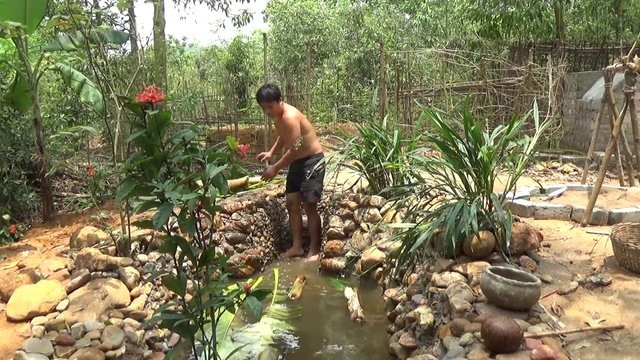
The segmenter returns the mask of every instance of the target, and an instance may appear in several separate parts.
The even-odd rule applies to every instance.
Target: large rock
[[[124,342],[125,336],[124,331],[120,327],[113,325],[108,325],[104,330],[100,338],[101,342],[101,350],[106,351],[120,348]]]
[[[462,274],[455,272],[451,272],[445,271],[445,272],[433,274],[431,282],[436,286],[440,288],[446,288],[450,285],[456,282],[466,282],[466,278]]]
[[[99,250],[92,248],[84,248],[77,254],[75,261],[75,267],[78,269],[86,269],[92,272],[97,271],[113,271],[119,268],[133,265],[133,259],[129,258],[109,256],[101,253]]]
[[[540,231],[527,223],[523,222],[514,222],[512,228],[512,233],[509,247],[509,251],[512,256],[521,255],[531,250],[538,250],[543,239],[543,236]]]
[[[376,247],[370,247],[362,253],[360,263],[361,261],[361,271],[365,272],[376,266],[382,265],[386,257],[385,253],[380,250]]]
[[[41,275],[32,269],[25,268],[17,271],[11,269],[1,272],[0,273],[0,278],[4,280],[0,282],[0,300],[5,303],[8,302],[15,290],[24,285],[34,284],[41,280]]]
[[[96,348],[90,347],[86,347],[77,350],[68,360],[105,360],[105,356],[104,353]]]
[[[368,248],[371,245],[372,241],[370,234],[359,229],[353,233],[352,237],[349,241],[349,248],[354,251],[361,252]]]
[[[325,243],[323,253],[325,257],[330,258],[342,256],[344,253],[344,242],[340,240],[330,240]]]
[[[136,287],[139,283],[140,279],[140,273],[134,267],[128,266],[130,267],[119,268],[118,273],[120,280],[127,286],[129,290],[131,290]]]
[[[42,280],[35,284],[21,286],[17,289],[10,298],[5,311],[8,319],[15,321],[19,321],[28,320],[37,316],[49,314],[54,311],[56,307],[66,296],[66,292],[61,283],[55,280]]]
[[[69,245],[71,249],[78,249],[78,250],[86,248],[91,247],[102,242],[110,241],[111,237],[105,232],[95,227],[91,226],[85,226],[75,231],[72,235],[70,239]]]
[[[111,278],[106,278],[102,279],[96,279],[90,282],[85,286],[75,291],[69,295],[70,303],[68,309],[59,316],[69,325],[84,321],[96,321],[100,319],[102,315],[112,308],[119,308],[128,306],[131,302],[130,295],[127,288],[121,281]]]

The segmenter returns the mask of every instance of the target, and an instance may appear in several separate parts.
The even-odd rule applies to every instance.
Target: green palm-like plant
[[[355,137],[351,132],[343,132],[339,137],[338,155],[335,164],[340,167],[348,168],[366,180],[372,193],[379,194],[384,191],[408,184],[416,179],[417,175],[412,169],[409,162],[409,155],[416,151],[420,140],[420,136],[409,137],[399,129],[391,125],[386,117],[382,123],[373,122],[355,123],[358,133]]]
[[[505,205],[509,193],[514,191],[516,183],[523,174],[541,136],[551,123],[550,119],[540,122],[538,104],[534,103],[532,111],[524,116],[513,116],[507,124],[501,125],[490,131],[486,131],[486,122],[470,113],[467,101],[461,112],[445,120],[443,113],[433,108],[423,108],[423,116],[432,128],[426,139],[439,153],[438,157],[411,156],[411,161],[428,180],[424,183],[412,184],[404,187],[403,193],[415,195],[420,200],[408,211],[409,229],[400,235],[403,241],[400,262],[408,262],[419,249],[433,249],[433,245],[445,255],[454,256],[464,240],[485,229],[492,232],[503,250],[508,249],[513,219],[510,211]],[[505,172],[507,176],[503,192],[495,193],[494,188],[499,176]],[[524,132],[525,124],[532,116],[535,128],[530,136]]]

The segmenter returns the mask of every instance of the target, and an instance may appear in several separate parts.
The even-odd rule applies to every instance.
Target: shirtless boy
[[[262,176],[264,180],[270,180],[275,177],[278,172],[287,166],[289,167],[286,183],[286,203],[290,221],[290,228],[293,240],[292,247],[283,254],[284,257],[296,257],[304,255],[302,240],[302,219],[301,204],[307,216],[310,238],[310,248],[307,257],[308,261],[315,261],[319,259],[321,232],[321,219],[316,206],[322,195],[325,172],[323,149],[318,139],[314,128],[304,114],[294,107],[284,102],[279,88],[273,84],[265,84],[256,92],[256,100],[267,115],[274,120],[274,124],[278,137],[270,151],[260,153],[257,157],[259,161],[267,163]],[[268,162],[280,150],[284,150],[284,155],[272,165]]]

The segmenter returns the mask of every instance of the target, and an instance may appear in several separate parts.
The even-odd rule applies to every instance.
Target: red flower
[[[8,228],[10,235],[12,235],[12,236],[16,234],[17,230],[17,228],[16,224],[10,224]]]
[[[247,293],[247,295],[251,293],[251,285],[248,283],[244,283],[243,289],[245,293],[246,295]]]
[[[156,85],[150,85],[145,87],[143,91],[136,95],[135,100],[141,103],[147,103],[155,105],[165,100],[166,96]]]
[[[238,146],[238,151],[241,155],[242,157],[246,157],[248,154],[250,150],[250,144],[241,144],[239,145]]]
[[[91,177],[95,176],[95,168],[93,167],[94,166],[90,164],[86,166],[86,172],[87,176]]]

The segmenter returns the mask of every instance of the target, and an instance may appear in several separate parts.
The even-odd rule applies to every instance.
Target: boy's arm
[[[282,129],[281,133],[286,135],[279,137],[280,146],[288,149],[284,155],[274,164],[274,168],[278,171],[289,165],[295,158],[295,152],[297,149],[296,142],[301,136],[300,126],[297,119],[284,116],[282,119],[281,125]]]
[[[273,155],[274,154],[281,150],[283,146],[280,136],[279,135],[269,152]]]

